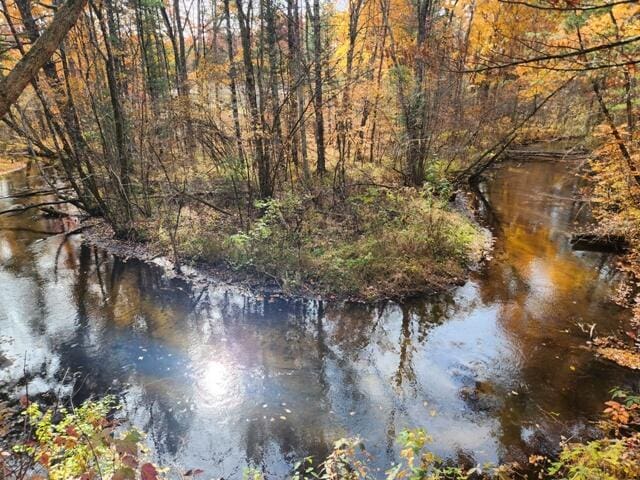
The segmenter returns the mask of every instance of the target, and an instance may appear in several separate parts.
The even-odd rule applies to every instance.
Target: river
[[[522,461],[531,453],[553,451],[562,437],[582,438],[590,435],[612,387],[639,387],[640,375],[595,357],[585,346],[591,323],[599,336],[615,329],[630,315],[609,300],[619,281],[608,256],[571,251],[568,233],[587,216],[574,163],[527,162],[502,166],[483,187],[485,201],[480,207],[497,240],[492,259],[464,285],[449,293],[405,302],[373,305],[319,303],[255,297],[228,285],[187,283],[166,277],[160,267],[117,257],[83,243],[78,236],[64,237],[62,219],[44,219],[32,212],[0,218],[0,398],[18,398],[28,385],[29,395],[74,395],[75,402],[110,391],[119,395],[131,422],[145,432],[158,464],[203,469],[208,477],[238,478],[248,464],[264,470],[272,478],[284,477],[295,460],[311,454],[321,459],[338,437],[360,436],[380,469],[389,464],[397,453],[393,440],[404,427],[424,427],[434,439],[432,450],[447,459],[472,463]],[[0,197],[40,185],[36,177],[23,170],[0,178]],[[25,201],[7,198],[0,200],[0,211]]]

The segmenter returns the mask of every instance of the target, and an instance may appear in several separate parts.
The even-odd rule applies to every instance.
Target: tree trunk
[[[42,68],[50,61],[51,57],[69,31],[75,24],[88,0],[68,0],[65,4],[58,8],[51,23],[45,31],[32,46],[25,56],[21,58],[11,71],[6,78],[0,77],[0,118],[6,114],[12,104],[16,102],[20,95],[29,83],[34,79],[38,72]]]
[[[238,104],[237,87],[236,80],[237,76],[233,43],[233,35],[231,27],[229,0],[224,0],[224,11],[226,26],[226,37],[229,66],[229,72],[231,96],[232,115],[237,148],[237,153],[240,159],[244,159],[244,153],[242,143],[242,139]],[[249,171],[247,171],[247,175],[249,175]]]
[[[179,84],[178,89],[181,95],[186,96],[190,95],[187,80],[187,75],[186,52],[184,36],[184,26],[181,19],[180,0],[173,0],[173,5],[176,27],[175,32],[178,42],[179,54],[176,59],[179,75]]]
[[[313,33],[314,80],[314,90],[313,95],[315,115],[315,133],[317,156],[316,171],[319,176],[325,175],[326,169],[324,131],[323,102],[322,50],[321,21],[320,0],[313,0],[313,12],[311,16]],[[307,2],[307,8],[309,11],[309,6]]]
[[[245,77],[245,87],[252,123],[253,142],[255,151],[255,158],[258,174],[259,191],[261,198],[268,198],[272,196],[273,192],[273,187],[271,183],[271,171],[270,160],[265,148],[263,134],[264,127],[258,106],[255,76],[253,62],[251,54],[251,44],[250,23],[248,14],[252,4],[249,4],[247,13],[243,9],[242,0],[236,0],[240,29]]]

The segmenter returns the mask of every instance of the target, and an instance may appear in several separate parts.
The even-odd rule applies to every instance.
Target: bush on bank
[[[154,465],[143,461],[145,449],[141,442],[143,436],[134,429],[121,429],[112,414],[118,408],[115,399],[109,396],[97,401],[88,401],[76,408],[53,408],[43,409],[36,403],[30,403],[22,413],[27,438],[17,441],[9,450],[0,451],[0,479],[34,479],[67,480],[71,479],[92,480],[126,480],[131,479],[154,480],[158,479],[158,471]]]

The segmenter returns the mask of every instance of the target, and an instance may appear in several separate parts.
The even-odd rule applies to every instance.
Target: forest
[[[322,437],[323,448],[279,439],[288,467],[246,454],[246,469],[228,478],[384,478],[392,479],[507,478],[627,479],[640,478],[640,331],[640,96],[640,2],[634,0],[11,0],[0,0],[0,180],[0,237],[0,304],[0,370],[0,397],[0,478],[106,479],[215,477],[204,466],[179,464],[180,476],[163,467],[136,423],[124,433],[120,425],[134,418],[128,406],[118,421],[124,391],[104,397],[112,388],[78,386],[80,406],[63,408],[65,393],[54,403],[29,395],[29,386],[50,361],[31,367],[19,340],[45,334],[52,310],[48,297],[69,271],[75,285],[67,294],[79,328],[101,338],[64,343],[95,342],[86,354],[96,366],[111,327],[94,327],[98,320],[174,347],[185,340],[171,330],[185,318],[202,330],[195,343],[212,332],[199,324],[203,299],[229,329],[228,305],[198,284],[219,282],[246,290],[254,302],[300,302],[314,329],[254,324],[251,312],[233,351],[219,345],[201,354],[219,359],[207,376],[220,390],[245,352],[261,351],[264,363],[297,359],[293,372],[348,352],[374,351],[382,372],[387,358],[380,348],[395,352],[400,366],[390,381],[397,393],[420,381],[409,367],[422,348],[407,342],[430,342],[422,322],[433,321],[441,328],[479,303],[496,306],[499,330],[530,346],[521,356],[553,343],[567,376],[584,367],[583,384],[562,387],[582,399],[540,400],[520,412],[535,410],[559,424],[561,404],[598,432],[573,436],[567,427],[552,448],[523,450],[517,461],[503,451],[490,460],[491,468],[453,458],[419,426],[409,421],[387,446],[398,462],[375,469],[363,455],[351,419],[358,409],[346,412],[339,431]],[[473,385],[462,384],[455,400],[477,406],[493,395],[511,401],[525,395],[517,386],[501,389],[477,377]],[[60,370],[40,375],[45,383],[55,378],[61,389],[76,372],[76,358],[63,370],[62,346],[48,347],[44,359],[59,356]],[[522,327],[542,317],[565,320],[550,329],[575,336],[572,344],[538,335],[550,326]],[[136,265],[138,280],[128,280],[127,260],[164,266],[162,281]],[[400,346],[374,339],[387,333],[384,316],[397,317]],[[42,323],[23,334],[20,325],[37,314],[17,311],[33,304]],[[312,362],[304,355],[308,334],[322,344]],[[150,356],[142,342],[122,368]],[[288,421],[290,408],[284,403],[269,421]],[[348,368],[335,359],[346,379],[363,366],[356,361]],[[336,380],[319,367],[326,395]],[[175,297],[193,291],[188,309]],[[261,340],[248,340],[246,330],[256,329]],[[167,278],[190,286],[166,287]],[[35,279],[31,287],[18,286],[26,277]],[[62,241],[46,253],[50,238]],[[361,392],[361,402],[375,401]]]

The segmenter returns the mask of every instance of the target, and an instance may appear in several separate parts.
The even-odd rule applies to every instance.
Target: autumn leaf
[[[133,468],[137,468],[138,466],[138,462],[136,458],[132,455],[129,454],[125,454],[122,458],[122,463],[128,467]]]
[[[135,471],[130,468],[124,467],[122,467],[115,472],[113,476],[113,480],[135,480]]]
[[[158,473],[155,467],[150,463],[146,463],[144,464],[143,464],[140,470],[141,480],[157,480],[158,478]]]
[[[48,467],[49,466],[50,456],[48,452],[43,452],[40,456],[38,460],[44,467]]]

